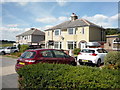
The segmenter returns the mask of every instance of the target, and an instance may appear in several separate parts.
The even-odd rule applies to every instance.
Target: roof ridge
[[[87,25],[91,25],[90,24],[86,19],[82,19],[81,17],[80,21],[81,20],[87,24]]]

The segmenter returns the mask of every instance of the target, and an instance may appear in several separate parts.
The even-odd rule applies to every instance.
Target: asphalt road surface
[[[16,72],[14,66],[15,68],[15,64],[17,59],[6,57],[4,57],[0,56],[0,63],[2,63],[0,66],[0,71],[2,71],[2,73],[0,75],[0,80],[2,77],[2,83],[1,81],[0,86],[1,84],[0,89],[2,88],[3,89],[8,88],[6,89],[13,88],[19,88],[17,87],[18,85],[17,76],[18,76]]]

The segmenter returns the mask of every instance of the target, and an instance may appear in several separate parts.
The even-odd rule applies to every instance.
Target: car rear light
[[[25,63],[28,64],[34,64],[35,62],[35,60],[25,60]]]
[[[82,55],[83,54],[79,52],[78,55]]]
[[[97,56],[97,54],[93,53],[94,54],[89,54],[92,56]]]

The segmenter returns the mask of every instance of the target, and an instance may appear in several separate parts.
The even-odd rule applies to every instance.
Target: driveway
[[[17,78],[18,75],[17,74],[15,71],[15,67],[14,69],[15,65],[17,59],[10,58],[8,57],[4,57],[0,56],[0,63],[3,63],[0,65],[0,69],[2,72],[0,75],[0,79],[2,79],[2,81],[0,85],[3,85],[1,86],[4,90],[4,88],[17,88],[18,83]]]

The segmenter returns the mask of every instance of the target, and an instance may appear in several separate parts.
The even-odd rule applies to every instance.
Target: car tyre
[[[6,54],[3,50],[1,53],[1,55],[5,55]]]
[[[71,62],[70,65],[75,66],[78,64],[75,62]]]
[[[99,67],[101,64],[101,59],[98,59],[97,63],[97,67]]]

